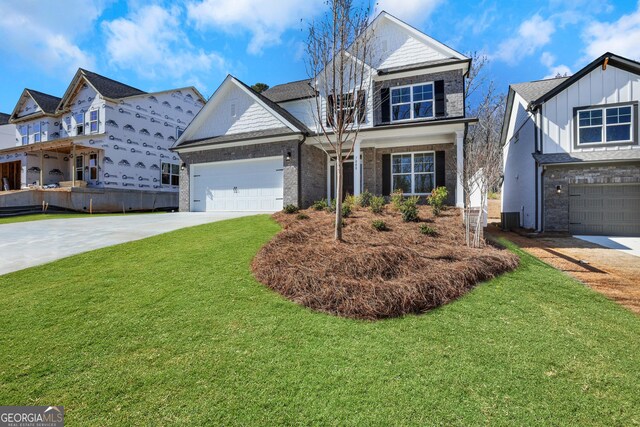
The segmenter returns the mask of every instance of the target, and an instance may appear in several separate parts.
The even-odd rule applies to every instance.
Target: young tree
[[[335,157],[336,171],[335,240],[342,241],[342,210],[344,161],[352,155],[362,122],[366,119],[366,93],[371,87],[371,77],[367,63],[371,63],[373,31],[368,25],[370,9],[356,6],[352,0],[327,0],[328,10],[322,18],[310,24],[306,49],[308,73],[317,96],[311,98],[314,119],[320,144],[329,156]]]
[[[467,77],[465,88],[465,95],[467,99],[467,117],[478,117],[478,123],[470,125],[465,136],[463,170],[458,172],[458,178],[462,184],[464,195],[464,221],[466,242],[468,246],[479,247],[483,236],[483,213],[487,207],[487,195],[489,190],[498,186],[502,177],[502,147],[500,141],[500,136],[505,109],[505,97],[496,91],[494,82],[489,80],[485,73],[487,62],[486,57],[473,53],[472,58],[472,66]],[[472,206],[472,197],[480,201],[479,206]]]

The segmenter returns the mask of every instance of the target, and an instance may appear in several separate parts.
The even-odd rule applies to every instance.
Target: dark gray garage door
[[[582,185],[569,185],[569,230],[571,234],[579,235],[640,236],[640,184],[586,184]]]

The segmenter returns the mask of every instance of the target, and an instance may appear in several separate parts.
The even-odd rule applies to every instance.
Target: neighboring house
[[[568,232],[574,234],[615,235],[640,235],[640,159],[638,103],[640,99],[640,63],[607,52],[572,76],[510,85],[502,136],[504,147],[504,179],[502,195],[502,214],[516,219],[522,227],[542,231]]]
[[[4,113],[0,113],[0,149],[5,148],[12,147],[17,144],[16,133],[16,128],[14,124],[9,123],[10,115]]]
[[[314,121],[315,96],[321,97],[325,107],[335,94],[316,94],[309,79],[279,85],[259,94],[233,76],[228,76],[184,133],[174,148],[187,166],[181,175],[180,209],[186,211],[246,210],[257,211],[275,211],[288,204],[306,207],[316,200],[334,196],[336,155],[318,134]],[[382,11],[370,26],[375,32],[376,59],[368,65],[370,78],[364,92],[353,103],[361,128],[354,151],[345,164],[344,192],[358,195],[363,190],[388,196],[394,189],[403,189],[406,194],[426,195],[436,186],[446,186],[449,191],[449,203],[462,206],[464,200],[458,174],[462,167],[463,139],[467,125],[476,120],[465,117],[464,79],[470,67],[470,59]],[[322,121],[334,112],[324,110]]]
[[[60,98],[29,89],[24,90],[9,120],[16,126],[17,146],[0,150],[0,163],[4,170],[9,168],[14,172],[8,178],[9,189],[18,189],[33,185],[61,185],[67,187],[86,187],[95,189],[174,193],[174,206],[177,206],[180,161],[177,155],[168,150],[206,102],[198,91],[192,87],[149,93],[80,68],[73,78],[64,95]]]

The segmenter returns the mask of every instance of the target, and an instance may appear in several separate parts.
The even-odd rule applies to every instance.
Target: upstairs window
[[[20,128],[21,141],[22,145],[27,145],[29,142],[29,137],[28,126],[26,125],[22,126]]]
[[[35,123],[33,126],[33,131],[34,143],[41,142],[41,123]]]
[[[578,145],[598,144],[609,143],[624,143],[633,142],[633,117],[634,113],[631,105],[613,107],[593,108],[578,110],[577,114],[578,124],[577,122]]]
[[[327,125],[331,126],[342,121],[342,123],[346,125],[356,123],[363,124],[366,120],[366,100],[365,91],[361,90],[357,92],[356,100],[354,97],[354,93],[348,93],[337,96],[333,95],[329,95],[327,99]]]
[[[84,133],[84,114],[82,113],[78,113],[74,115],[76,131],[76,135],[83,135]]]
[[[395,88],[391,88],[391,117],[392,121],[400,121],[434,117],[434,87],[433,83],[427,83],[418,85]]]
[[[98,110],[91,110],[89,114],[89,125],[90,133],[97,133],[99,129],[98,114]]]

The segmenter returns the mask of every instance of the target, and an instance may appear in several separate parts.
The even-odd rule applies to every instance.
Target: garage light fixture
[[[286,155],[286,161],[290,161],[291,159],[291,153],[289,150]]]
[[[181,164],[181,167],[180,167],[183,172],[186,168],[186,165],[183,161]]]
[[[556,190],[557,194],[561,194],[562,193],[562,189],[561,185],[557,185],[556,188]]]

